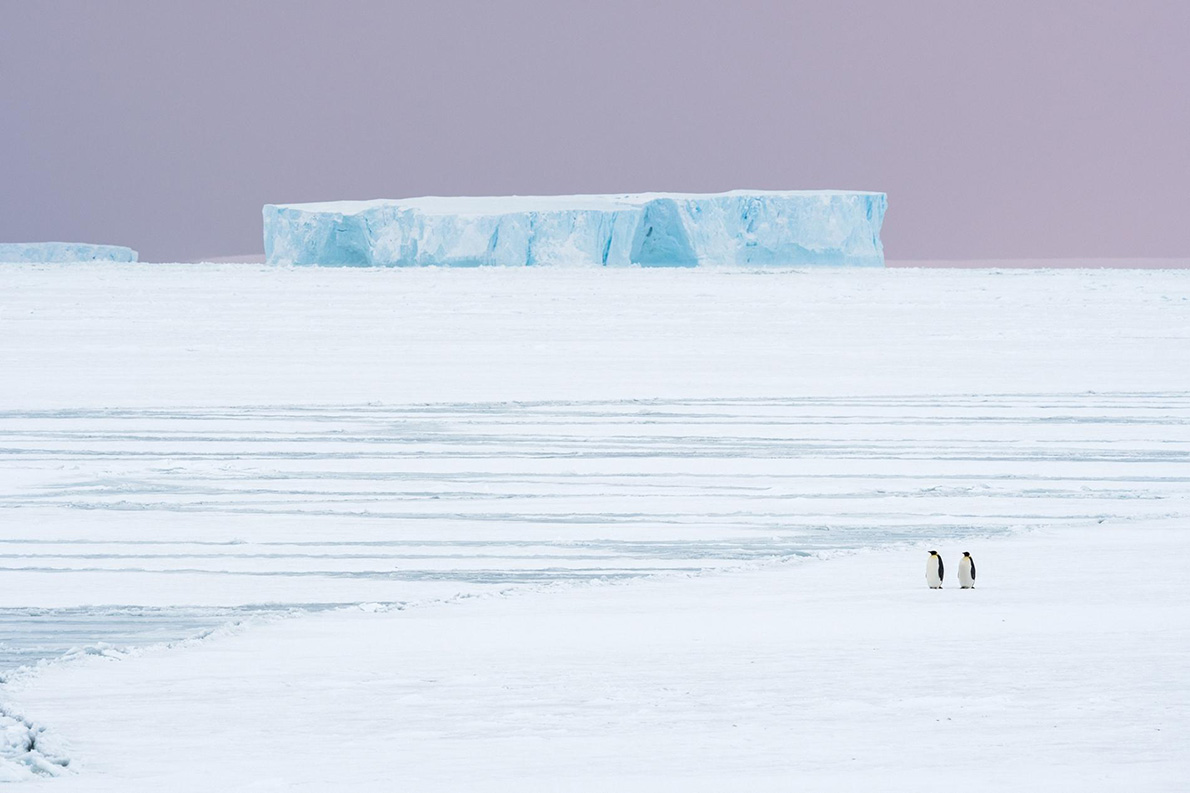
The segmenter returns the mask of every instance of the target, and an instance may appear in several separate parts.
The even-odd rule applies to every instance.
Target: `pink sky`
[[[999,0],[995,2],[548,2],[191,2],[124,1],[119,3],[11,3],[0,30],[0,241],[77,240],[131,245],[148,261],[260,252],[260,206],[267,202],[424,195],[836,188],[885,190],[890,202],[884,235],[889,260],[1190,257],[1185,189],[1190,177],[1190,2]]]

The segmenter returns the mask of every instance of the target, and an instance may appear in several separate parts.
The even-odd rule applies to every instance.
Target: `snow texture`
[[[1173,571],[1190,564],[1190,542],[1181,519],[1054,528],[1007,539],[939,544],[950,560],[971,549],[983,571],[980,588],[928,590],[920,577],[927,544],[829,559],[776,563],[757,570],[487,598],[401,610],[351,609],[278,622],[184,647],[147,651],[121,660],[93,657],[46,667],[4,692],[70,744],[72,774],[53,781],[55,791],[376,790],[459,791],[865,791],[921,791],[923,773],[940,789],[985,793],[1008,790],[1181,792],[1190,771],[1190,698],[1183,661],[1190,646],[1190,604],[1177,575],[1153,576],[1154,560]]]
[[[719,194],[654,193],[625,195],[466,198],[425,198],[276,205],[263,208],[265,249],[268,263],[361,266],[478,265],[555,265],[681,267],[710,264],[748,266],[883,265],[883,250],[879,235],[886,206],[884,193],[837,191],[738,191]]]
[[[851,268],[783,271],[523,268],[345,270],[235,266],[95,265],[68,268],[0,265],[4,372],[0,385],[0,669],[0,774],[67,791],[258,789],[445,790],[921,790],[923,774],[948,790],[1184,791],[1188,771],[1190,602],[1177,571],[1190,564],[1190,271],[948,272]],[[926,590],[921,567],[931,546],[947,559],[946,589]],[[972,551],[981,573],[977,589],[959,591],[952,572],[962,551]]]
[[[13,713],[0,704],[0,783],[24,781],[40,777],[60,776],[69,768],[69,761],[58,734]]]
[[[0,262],[9,263],[63,263],[93,261],[130,262],[137,262],[137,251],[121,246],[58,242],[38,242],[36,243],[0,243]]]

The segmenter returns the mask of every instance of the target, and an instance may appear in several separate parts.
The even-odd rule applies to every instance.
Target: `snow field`
[[[107,265],[0,265],[1,408],[15,410],[446,403],[840,396],[902,396],[1186,391],[1185,363],[1190,353],[1190,271],[1019,271],[829,269],[808,271],[484,269],[388,269],[279,268],[256,265]]]
[[[414,407],[265,408],[8,412],[0,436],[1,504],[5,521],[0,568],[8,584],[0,596],[0,663],[9,668],[99,642],[123,646],[178,638],[238,617],[363,602],[413,603],[530,585],[625,579],[666,572],[698,572],[778,558],[913,539],[979,536],[1019,528],[1117,518],[1133,520],[1188,513],[1184,463],[1190,453],[1185,394],[1107,395],[1097,394],[911,398],[831,398],[442,405]]]
[[[1190,388],[1190,272],[1123,272],[343,271],[232,266],[0,266],[0,652],[6,669],[78,648],[72,660],[5,675],[0,766],[11,779],[61,772],[54,789],[271,788],[550,789],[917,788],[926,764],[970,788],[1037,787],[1180,789],[1187,754],[1168,738],[1184,730],[1186,687],[1174,673],[1186,651],[1185,596],[1153,566],[1184,564]],[[951,578],[961,550],[974,552],[982,575],[973,593],[924,588],[924,542],[945,552]],[[197,643],[176,641],[229,622],[242,625]],[[165,640],[171,649],[123,650]],[[886,548],[837,559],[840,550]]]
[[[1181,523],[1142,526],[1106,523],[965,544],[939,543],[951,563],[966,548],[977,555],[982,575],[977,589],[930,591],[923,586],[924,546],[778,564],[760,570],[559,591],[547,597],[505,597],[390,613],[336,612],[268,625],[180,650],[152,651],[119,662],[97,657],[47,669],[14,691],[19,704],[70,737],[79,774],[53,781],[54,790],[348,789],[479,790],[916,790],[926,768],[934,784],[968,790],[1181,790],[1190,767],[1183,739],[1190,725],[1184,658],[1190,643],[1190,608],[1177,575],[1149,575],[1155,567],[1174,571],[1190,563],[1190,547]]]

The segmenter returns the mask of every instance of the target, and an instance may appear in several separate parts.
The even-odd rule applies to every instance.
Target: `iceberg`
[[[9,263],[51,263],[93,261],[137,262],[137,251],[121,246],[58,242],[36,242],[34,243],[0,243],[0,262]]]
[[[353,266],[478,266],[482,265],[677,266],[717,265],[758,266],[848,265],[881,267],[884,262],[880,231],[887,203],[885,193],[856,191],[772,191],[740,190],[717,194],[660,193],[571,196],[444,197],[267,205],[263,208],[265,253],[269,264]]]

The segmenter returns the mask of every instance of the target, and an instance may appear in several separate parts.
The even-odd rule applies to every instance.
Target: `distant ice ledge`
[[[58,242],[34,242],[32,243],[0,243],[0,263],[54,263],[100,261],[121,262],[137,262],[137,252],[133,249],[121,246]]]
[[[817,265],[883,266],[883,250],[879,235],[887,202],[884,193],[855,191],[736,191],[716,194],[647,193],[643,194],[533,197],[429,197],[406,199],[267,205],[263,208],[265,257],[270,264],[354,266],[478,266],[482,265],[673,266],[720,265],[753,266],[794,266]]]

